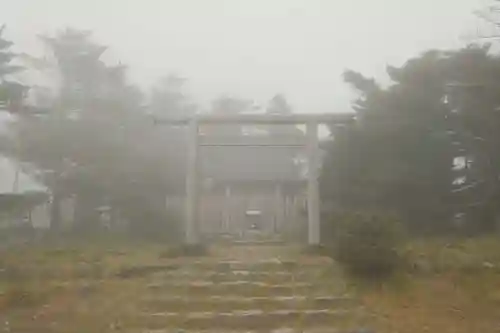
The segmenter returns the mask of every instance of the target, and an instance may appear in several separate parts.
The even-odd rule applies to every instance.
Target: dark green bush
[[[334,254],[336,259],[352,274],[367,278],[384,277],[390,275],[400,266],[402,259],[400,248],[404,237],[401,224],[397,219],[391,216],[368,214],[344,214],[335,221],[335,233]]]

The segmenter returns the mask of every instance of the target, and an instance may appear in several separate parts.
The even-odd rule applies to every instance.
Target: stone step
[[[285,308],[290,309],[331,309],[338,308],[345,309],[357,305],[357,303],[351,296],[312,297],[300,296],[274,297],[226,297],[222,296],[194,297],[173,296],[159,297],[155,296],[140,301],[146,309],[169,312],[179,312],[194,311],[198,312],[205,311],[216,311],[225,312],[233,310],[243,310],[258,309],[266,311]]]
[[[286,241],[282,239],[269,239],[267,240],[234,240],[230,241],[230,244],[236,246],[267,246],[278,245],[282,245],[286,243]]]
[[[238,270],[227,272],[204,271],[188,270],[178,270],[176,271],[162,272],[155,275],[155,277],[160,277],[171,281],[191,279],[201,279],[217,282],[241,280],[254,281],[262,281],[278,283],[297,281],[302,282],[314,280],[327,277],[332,279],[334,278],[330,272],[317,272],[299,271],[295,272],[283,271],[274,271],[276,272],[262,271]]]
[[[229,312],[195,312],[187,313],[171,312],[143,313],[136,316],[132,314],[129,316],[125,316],[125,327],[143,327],[149,330],[156,329],[165,329],[174,328],[196,330],[218,329],[223,330],[270,330],[277,329],[281,327],[306,327],[310,328],[321,327],[343,328],[347,326],[351,326],[358,321],[359,313],[353,310],[310,309],[306,310],[278,310],[266,312],[259,309],[251,310],[236,310]]]
[[[327,268],[332,267],[332,261],[328,258],[316,260],[288,260],[276,258],[277,259],[265,260],[246,261],[230,260],[219,260],[215,261],[211,260],[200,260],[168,259],[166,265],[174,269],[202,270],[220,272],[243,271],[243,270],[258,271],[305,271],[324,270]]]
[[[260,330],[218,329],[211,329],[195,330],[179,328],[143,329],[132,329],[124,328],[120,325],[117,325],[117,328],[112,328],[106,333],[114,333],[118,332],[127,333],[347,333],[364,332],[366,331],[357,330],[353,327],[341,329],[330,327],[306,328],[301,328],[281,327],[272,329]],[[9,328],[6,332],[38,333],[71,333],[75,332],[73,328],[69,329],[62,328],[48,327],[40,325],[26,325],[22,326],[14,326]],[[99,332],[104,332],[104,330],[99,330]]]
[[[315,328],[310,329],[304,328],[299,329],[295,328],[287,327],[281,327],[276,329],[266,330],[223,330],[219,329],[215,330],[207,329],[209,330],[185,330],[177,328],[169,329],[142,330],[126,331],[122,331],[125,333],[191,333],[351,333],[358,332],[358,330],[348,329],[339,330],[331,327]],[[365,332],[360,330],[359,332]]]
[[[284,270],[274,271],[266,271],[244,270],[234,270],[223,272],[212,270],[203,270],[189,269],[183,268],[183,269],[161,272],[155,274],[160,275],[167,277],[189,277],[195,274],[200,277],[241,277],[245,276],[266,277],[278,276],[291,277],[312,277],[317,275],[322,272],[308,271],[297,271],[293,272]],[[326,270],[324,274],[328,273]]]
[[[247,296],[251,297],[274,296],[283,296],[306,295],[315,296],[334,295],[342,293],[346,289],[341,286],[327,286],[310,283],[291,283],[275,284],[260,282],[239,281],[216,283],[208,281],[188,281],[183,283],[170,283],[166,282],[154,283],[147,285],[148,289],[156,294],[180,295],[199,296],[213,295],[224,296]]]

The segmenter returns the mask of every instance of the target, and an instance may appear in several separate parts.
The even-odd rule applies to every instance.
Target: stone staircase
[[[306,332],[310,333],[345,332],[355,332],[359,329],[367,326],[369,318],[359,303],[347,292],[347,288],[336,267],[329,259],[294,255],[283,246],[276,246],[271,250],[260,250],[255,247],[239,247],[220,249],[217,258],[196,259],[179,261],[173,260],[179,264],[176,269],[159,272],[149,277],[142,294],[121,316],[122,320],[120,327],[131,333],[204,332],[273,332],[280,333]]]

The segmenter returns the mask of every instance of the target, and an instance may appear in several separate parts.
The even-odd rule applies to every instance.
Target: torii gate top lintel
[[[313,113],[309,114],[288,114],[284,115],[278,114],[199,114],[189,117],[165,118],[155,120],[160,123],[175,124],[188,124],[194,121],[199,124],[285,124],[301,124],[313,122],[320,124],[347,124],[351,123],[355,120],[355,116],[351,113],[328,113],[316,114]]]

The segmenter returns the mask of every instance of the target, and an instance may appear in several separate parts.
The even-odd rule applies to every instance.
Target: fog
[[[500,0],[0,0],[0,332],[276,332],[418,332],[441,333],[500,332]]]
[[[327,0],[213,0],[209,1],[195,0],[176,1],[168,0],[108,0],[104,1],[52,0],[0,0],[0,22],[7,23],[6,37],[14,41],[16,50],[36,54],[42,53],[36,35],[42,33],[52,35],[57,30],[66,26],[93,30],[95,39],[109,47],[104,58],[111,62],[120,61],[130,66],[130,74],[144,89],[161,76],[173,71],[189,79],[189,88],[194,98],[203,106],[219,94],[232,94],[264,103],[277,93],[285,94],[296,112],[344,112],[349,110],[351,97],[349,89],[341,80],[341,72],[348,67],[383,79],[386,64],[401,64],[408,58],[428,49],[456,47],[465,43],[476,32],[477,20],[471,12],[485,5],[483,0],[423,0],[419,1],[397,0],[369,0],[349,1]]]

